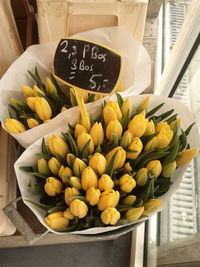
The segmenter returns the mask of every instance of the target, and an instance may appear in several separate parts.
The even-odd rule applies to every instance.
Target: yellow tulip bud
[[[35,96],[34,90],[29,86],[25,85],[23,86],[22,87],[23,92],[25,98],[26,96],[26,98],[29,97]]]
[[[124,90],[121,80],[119,83],[116,91],[119,92],[125,91]]]
[[[38,171],[40,173],[48,176],[49,174],[50,176],[50,170],[49,172],[48,164],[46,159],[41,158],[37,161]]]
[[[121,139],[120,144],[123,148],[127,148],[131,143],[133,139],[133,135],[131,131],[130,130],[126,130],[128,131],[125,131]]]
[[[89,134],[85,133],[83,133],[79,135],[77,139],[77,145],[79,152],[83,152],[82,151],[86,143],[90,140],[89,146],[88,148],[89,154],[93,154],[94,150],[94,144],[92,138]]]
[[[144,202],[144,210],[143,215],[148,215],[148,213],[156,210],[159,208],[163,201],[164,200],[158,199],[152,199],[148,200],[145,204]]]
[[[150,99],[150,96],[147,96],[140,104],[137,108],[136,111],[138,112],[142,112],[143,110],[147,111]]]
[[[44,186],[44,189],[47,194],[47,195],[52,196],[57,196],[55,195],[60,194],[63,188],[63,186],[61,182],[57,179],[53,177],[50,177],[46,179],[46,182]]]
[[[152,120],[147,122],[147,126],[145,131],[144,136],[148,136],[154,134],[155,132],[155,126],[153,121]]]
[[[28,118],[27,121],[28,127],[31,129],[39,125],[39,123],[36,119],[32,118]]]
[[[69,167],[65,167],[62,165],[59,170],[58,174],[60,178],[61,178],[63,183],[66,184],[67,182],[67,178],[72,176],[73,175],[72,171]]]
[[[162,166],[159,160],[153,160],[149,162],[146,167],[151,174],[156,176],[157,177],[161,174],[162,170]]]
[[[56,156],[57,154],[63,157],[65,157],[67,154],[69,150],[67,143],[65,143],[65,141],[58,136],[54,134],[53,135],[53,136],[48,138],[48,147],[50,150],[51,154],[55,155]]]
[[[50,95],[57,94],[57,92],[56,88],[53,83],[49,78],[46,78],[45,86],[46,88],[45,87],[47,95]]]
[[[144,207],[139,207],[137,208],[133,208],[129,209],[126,213],[126,219],[130,222],[135,222],[142,216],[144,209]]]
[[[128,172],[132,171],[133,169],[130,165],[130,163],[128,161],[124,166],[124,170],[126,170]]]
[[[125,115],[128,111],[129,116],[130,116],[132,109],[132,103],[130,98],[126,98],[124,102],[121,107],[122,114]]]
[[[109,207],[105,209],[101,214],[101,219],[104,224],[109,225],[107,224],[114,225],[118,222],[120,218],[120,215],[119,210],[118,212],[116,208]]]
[[[175,119],[177,120],[172,121],[169,126],[170,126],[170,129],[173,130],[175,126],[176,127],[179,128],[180,126],[180,124],[181,120],[179,119]]]
[[[87,167],[83,169],[81,177],[81,182],[83,190],[86,191],[91,187],[97,188],[98,186],[98,178],[97,176],[91,167]]]
[[[104,140],[104,133],[103,128],[101,123],[95,122],[91,129],[90,134],[93,140],[95,146],[102,145]]]
[[[80,177],[83,171],[87,166],[85,162],[78,158],[77,157],[74,161],[73,165],[73,169],[74,173],[77,177]]]
[[[47,123],[52,120],[50,119],[46,120],[44,120],[43,123]]]
[[[170,127],[167,122],[162,122],[164,121],[161,122],[157,125],[155,129],[156,131],[156,133],[158,133],[162,130],[165,129],[166,130],[170,130]]]
[[[106,128],[106,136],[109,141],[112,141],[114,138],[113,134],[117,135],[120,140],[122,133],[123,129],[122,126],[118,120],[113,120],[109,122]]]
[[[71,188],[72,187],[67,187],[65,190],[64,194],[65,202],[67,205],[71,205],[69,204],[73,201],[70,199],[72,196],[79,196],[80,194],[80,193],[77,189],[73,187]]]
[[[58,158],[52,157],[48,162],[48,166],[50,170],[54,175],[58,175],[59,170],[61,166],[60,162],[56,159]]]
[[[36,97],[27,97],[26,100],[26,102],[30,109],[35,112],[36,110],[35,105]]]
[[[76,124],[75,129],[75,138],[77,138],[80,134],[84,133],[88,133],[87,129],[82,125],[80,124]]]
[[[73,165],[76,158],[74,154],[70,153],[68,153],[66,159],[67,163],[70,168],[73,168]]]
[[[113,188],[114,187],[114,183],[110,176],[106,174],[102,174],[98,182],[98,188],[102,191],[109,190]]]
[[[120,120],[122,119],[122,115],[121,111],[117,102],[108,101],[105,106],[103,110],[103,115],[105,123],[108,124],[110,121],[115,120]]]
[[[78,190],[81,190],[82,189],[81,182],[80,178],[79,178],[75,176],[71,176],[69,180],[70,185]]]
[[[176,161],[174,161],[170,163],[165,166],[162,170],[162,176],[166,178],[171,177],[171,176],[174,172],[175,171],[177,166]]]
[[[145,133],[147,125],[148,120],[147,120],[143,114],[137,114],[139,115],[135,115],[131,121],[129,122],[128,127],[128,131],[129,129],[132,133],[134,137],[140,137]]]
[[[90,158],[89,162],[89,166],[95,171],[97,175],[101,175],[104,171],[106,167],[107,162],[105,157],[101,154],[100,153],[96,153]]]
[[[156,135],[158,146],[161,147],[167,147],[169,144],[173,136],[173,131],[171,130],[161,129],[161,130],[157,136]]]
[[[197,149],[188,149],[183,151],[179,153],[178,152],[178,156],[181,158],[176,159],[177,168],[178,167],[180,167],[188,165],[191,160],[195,157],[198,151]]]
[[[157,147],[158,145],[157,139],[158,138],[154,137],[149,141],[148,141],[145,147],[144,151],[147,151]]]
[[[128,148],[129,149],[133,151],[131,152],[127,152],[127,158],[132,159],[136,159],[139,155],[141,152],[143,148],[143,145],[139,137],[134,137],[132,142]]]
[[[132,206],[136,200],[136,196],[134,195],[128,195],[130,196],[126,196],[123,200],[122,203],[123,205]]]
[[[113,189],[111,190],[107,190],[103,192],[102,193],[99,200],[98,204],[98,208],[101,212],[102,211],[109,207],[114,207],[112,208],[116,207],[119,201],[120,196],[118,191],[114,191]]]
[[[63,212],[63,216],[69,220],[73,220],[74,218],[74,216],[70,210],[70,208],[68,208]]]
[[[94,206],[98,203],[100,195],[101,195],[101,193],[99,189],[95,189],[94,187],[91,187],[87,190],[86,195],[86,199],[92,207],[93,206]]]
[[[36,99],[34,103],[35,105],[35,110],[38,116],[42,121],[50,119],[52,117],[52,113],[51,108],[49,104],[45,98],[41,97],[36,97]]]
[[[148,179],[148,169],[146,168],[141,168],[136,174],[136,182],[138,186],[144,186],[146,183]]]
[[[61,109],[61,113],[67,110],[67,109],[64,105]]]
[[[85,204],[86,203],[78,199],[73,200],[70,204],[70,210],[74,216],[75,216],[81,219],[82,218],[83,218],[87,215],[88,209],[87,205]]]
[[[124,149],[120,146],[117,147],[112,150],[106,155],[107,163],[108,165],[111,159],[114,155],[115,154],[114,168],[113,168],[114,170],[122,168],[122,166],[123,166],[126,159],[126,153]]]
[[[50,228],[55,230],[66,229],[69,224],[69,220],[63,216],[63,212],[61,211],[57,211],[59,212],[55,212],[48,215],[45,219],[45,221]]]
[[[10,118],[6,119],[6,121],[5,126],[7,130],[11,133],[18,134],[23,132],[27,130],[26,129],[22,123],[15,119],[11,119]]]
[[[35,85],[33,87],[34,94],[35,96],[39,96],[39,94],[44,95],[46,94],[39,88]]]
[[[121,178],[120,176],[119,182],[121,191],[128,193],[132,191],[135,188],[136,184],[136,183],[132,176],[128,175],[129,174],[124,174]]]

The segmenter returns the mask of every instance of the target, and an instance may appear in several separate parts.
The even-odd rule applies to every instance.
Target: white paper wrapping
[[[122,82],[123,86],[126,91],[126,95],[132,93],[136,95],[139,94],[149,86],[151,79],[151,60],[146,50],[141,43],[135,40],[131,34],[124,27],[111,27],[109,28],[102,28],[89,31],[74,35],[73,37],[85,40],[93,41],[103,45],[105,45],[119,52],[123,56],[124,62],[124,68],[122,78]],[[54,55],[58,42],[46,43],[48,44],[30,46],[11,66],[0,81],[0,91],[1,95],[0,100],[0,117],[2,124],[5,130],[5,122],[6,118],[9,118],[8,109],[8,98],[13,97],[22,100],[24,99],[21,88],[22,85],[32,85],[33,83],[32,79],[28,76],[27,70],[33,70],[37,65],[41,77],[46,77],[52,70]],[[68,116],[71,112],[75,112],[78,108],[73,108],[60,114],[46,124],[42,124],[21,134],[12,134],[13,137],[17,139],[20,144],[26,148],[27,147],[39,138],[56,129],[68,120]]]
[[[59,234],[63,234],[52,230],[48,226],[44,221],[45,211],[37,207],[29,202],[25,201],[25,199],[31,200],[35,202],[39,202],[40,196],[33,196],[29,190],[28,191],[28,186],[30,179],[35,179],[35,178],[20,170],[19,167],[22,166],[30,166],[36,164],[37,158],[35,155],[37,153],[41,153],[41,149],[42,137],[29,147],[20,157],[17,161],[14,166],[19,186],[22,196],[24,202],[34,213],[42,224],[49,229],[49,231]],[[174,114],[179,114],[178,118],[182,119],[181,120],[181,126],[184,130],[194,121],[194,117],[185,105],[175,99],[167,98],[160,96],[151,95],[149,110],[161,103],[165,102],[165,105],[161,108],[157,114],[161,114],[173,108],[175,109]],[[181,167],[176,170],[172,178],[173,183],[170,188],[168,192],[160,198],[163,199],[163,203],[160,208],[156,211],[151,213],[150,216],[163,209],[169,199],[171,195],[178,187],[181,181],[183,175],[187,167]],[[74,234],[97,234],[109,231],[115,230],[124,227],[130,224],[126,224],[126,225],[114,227],[103,227],[93,228],[85,230],[72,232]],[[188,142],[192,148],[199,148],[197,127],[195,124],[192,129],[188,138]],[[101,111],[100,104],[102,100],[94,103],[88,104],[87,108],[94,118],[98,117]],[[74,125],[76,121],[75,115],[77,110],[73,109],[70,114],[66,112],[66,118],[70,124]],[[52,133],[51,133],[44,137],[47,141],[47,137],[52,135],[54,133],[59,135],[63,132],[67,131],[67,124],[61,124],[59,128]],[[138,106],[137,105],[148,95],[132,96],[131,97],[133,105],[133,108]],[[110,99],[115,100],[115,96],[110,97],[106,97],[104,100]],[[125,98],[125,92],[121,95]],[[144,218],[138,221],[147,220]],[[132,223],[134,228],[135,223]]]

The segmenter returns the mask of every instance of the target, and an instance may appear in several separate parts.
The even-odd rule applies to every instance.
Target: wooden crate
[[[81,32],[101,27],[118,26],[124,26],[137,40],[142,41],[144,32],[148,0],[95,0],[86,0],[88,1],[74,0],[71,1],[65,0],[54,1],[50,0],[37,0],[38,18],[38,30],[40,43],[50,42],[56,40]]]

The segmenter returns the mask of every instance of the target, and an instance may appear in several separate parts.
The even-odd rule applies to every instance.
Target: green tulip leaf
[[[31,166],[22,166],[20,167],[19,168],[19,169],[25,172],[29,172],[27,173],[33,172],[33,167]]]
[[[89,147],[91,140],[92,139],[89,139],[84,146],[82,152],[81,158],[83,159],[87,159],[87,158],[89,154]]]
[[[70,132],[67,132],[65,135],[67,138],[69,142],[72,154],[73,153],[76,157],[78,154],[78,150],[75,142]]]
[[[161,121],[165,119],[171,115],[174,111],[174,109],[172,109],[156,117],[161,119],[159,120]]]
[[[13,106],[9,104],[8,107],[8,111],[10,118],[18,120],[19,119],[17,111]]]
[[[65,165],[66,163],[66,161],[64,157],[58,154],[55,155],[57,159],[60,163],[61,165]]]
[[[120,122],[123,128],[124,131],[126,129],[128,124],[130,120],[130,113],[131,112],[127,111]]]
[[[142,207],[144,204],[143,200],[141,200],[138,202],[133,204],[134,209],[135,208]]]
[[[73,90],[69,90],[70,98],[71,105],[72,107],[77,106],[78,106],[77,100],[76,97],[72,91]]]
[[[87,102],[88,103],[94,102],[95,100],[95,94],[89,94],[89,96]]]
[[[45,179],[45,180],[49,177],[47,176],[46,176],[43,174],[36,172],[29,172],[29,174],[34,176],[38,178]]]
[[[74,195],[70,197],[69,200],[73,200],[77,199],[82,201],[86,203],[88,203],[88,202],[84,196],[76,195]]]
[[[60,211],[65,211],[66,209],[66,207],[60,206],[56,206],[58,207],[53,207],[47,210],[48,215],[49,214]]]
[[[172,162],[176,159],[177,154],[179,151],[179,141],[177,141],[177,142],[173,147],[171,151],[162,161],[162,167],[163,167]]]
[[[155,191],[155,196],[159,196],[165,194],[169,189],[171,184],[172,184],[169,178],[161,178],[160,180],[159,178],[155,184],[155,186],[158,186],[159,184],[159,188]]]
[[[42,142],[42,154],[45,154],[50,156],[50,153],[45,143],[45,139],[43,137]]]
[[[112,176],[113,171],[115,162],[115,159],[118,151],[116,151],[114,155],[112,157],[107,165],[105,170],[104,173],[110,175],[108,176]]]
[[[181,129],[182,134],[179,136],[180,144],[179,152],[183,150],[184,150],[184,149],[187,145],[187,136],[183,130]]]
[[[34,154],[40,158],[42,158],[48,160],[51,158],[51,155],[49,154],[35,153],[37,154]]]
[[[164,104],[165,103],[162,103],[158,105],[152,109],[148,112],[147,112],[146,116],[147,118],[150,117],[156,113]]]
[[[177,117],[178,114],[174,114],[174,115],[170,117],[170,118],[165,121],[169,124],[178,118]]]
[[[120,94],[118,93],[116,93],[116,95],[119,107],[121,108],[124,102],[124,101]]]
[[[126,219],[121,219],[114,225],[117,226],[124,225],[128,223],[128,220]],[[129,206],[129,208],[130,208],[130,207]]]
[[[52,206],[39,203],[32,201],[33,200],[23,199],[26,201],[44,210],[49,210],[47,209],[54,208]]]
[[[111,135],[114,137],[112,141],[112,145],[115,147],[118,146],[119,140],[118,136],[114,133]]]
[[[190,132],[192,128],[195,123],[194,121],[185,131],[186,136],[188,136],[188,135]]]

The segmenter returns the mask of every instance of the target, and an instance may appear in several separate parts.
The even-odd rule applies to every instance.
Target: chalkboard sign
[[[91,42],[82,40],[74,39],[62,39],[59,43],[55,54],[54,61],[54,74],[56,78],[69,85],[74,87],[92,92],[92,93],[109,94],[113,93],[117,88],[119,80],[121,75],[122,65],[122,58],[120,54],[111,49],[101,45]]]

